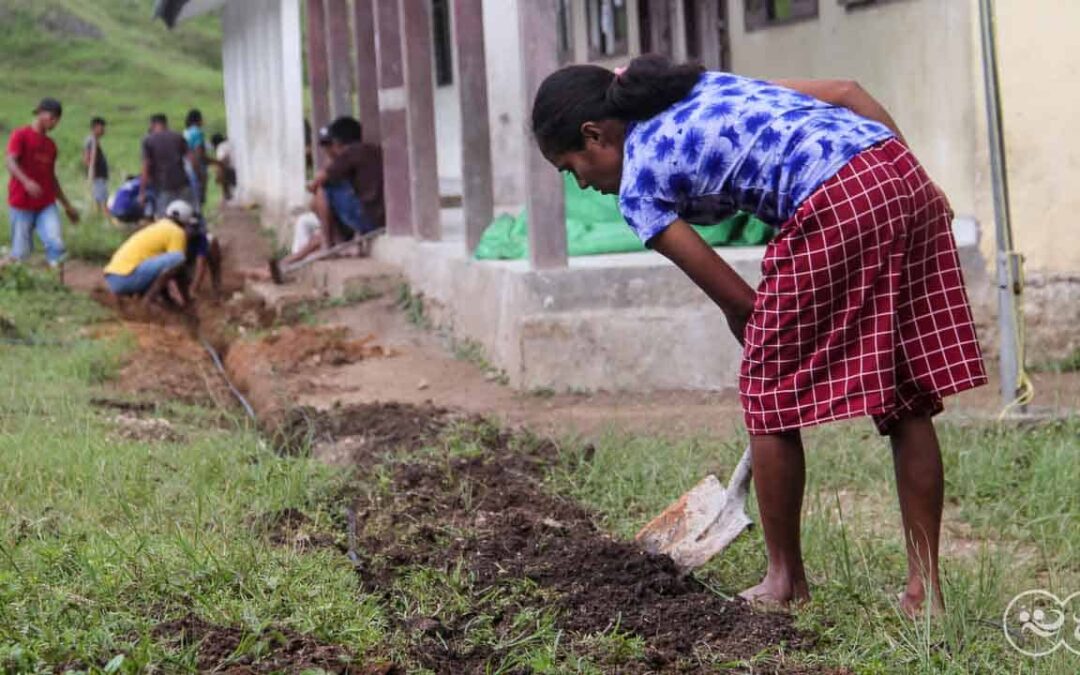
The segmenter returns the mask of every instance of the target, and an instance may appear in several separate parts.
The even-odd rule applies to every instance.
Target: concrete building
[[[665,261],[650,253],[566,260],[560,179],[535,153],[525,124],[530,94],[546,73],[567,62],[624,63],[639,53],[657,51],[754,76],[856,79],[891,110],[913,148],[953,201],[970,285],[983,317],[984,337],[993,342],[993,296],[985,262],[992,257],[992,213],[976,0],[305,0],[165,0],[179,19],[219,8],[222,12],[229,133],[237,143],[241,197],[261,203],[275,228],[288,222],[279,216],[302,199],[300,19],[304,11],[312,126],[352,109],[383,143],[390,235],[379,242],[373,255],[403,266],[441,324],[482,344],[518,387],[640,388],[685,386],[713,388],[732,384],[738,350],[717,312]],[[1017,246],[1028,260],[1030,339],[1049,355],[1080,347],[1080,337],[1072,327],[1080,318],[1080,252],[1067,233],[1080,193],[1067,189],[1080,172],[1080,142],[1067,126],[1080,94],[1068,79],[1080,64],[1067,33],[1080,19],[1080,4],[1050,0],[1036,12],[1021,0],[998,0],[1000,68]],[[494,209],[515,209],[531,207],[529,263],[479,263],[467,255]],[[752,283],[756,277],[760,248],[722,252]],[[463,198],[463,208],[439,210],[438,195]]]

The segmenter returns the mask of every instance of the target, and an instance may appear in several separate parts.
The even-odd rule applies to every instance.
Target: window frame
[[[792,5],[792,16],[782,19],[768,19],[769,4],[780,0],[744,0],[744,28],[747,33],[818,19],[820,15],[820,0],[788,0]],[[807,5],[804,9],[799,9],[803,4]]]
[[[455,82],[453,21],[451,0],[431,0],[431,17],[433,72],[434,85],[438,88],[453,86]],[[440,44],[440,34],[445,41]]]
[[[629,0],[585,0],[585,26],[587,49],[587,58],[589,62],[601,61],[628,56],[629,52],[630,14]],[[593,19],[591,9],[595,6],[601,13],[604,5],[609,3],[612,7],[613,13],[621,10],[623,17],[623,33],[621,37],[616,36],[613,49],[609,52],[605,52],[602,47],[593,43]],[[618,19],[613,16],[613,25],[617,28],[619,24]],[[597,31],[602,31],[602,26],[596,26]],[[600,21],[599,13],[595,20]]]

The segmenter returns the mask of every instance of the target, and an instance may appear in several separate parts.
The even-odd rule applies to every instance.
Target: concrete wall
[[[1080,101],[1080,52],[1077,48],[1080,23],[1080,3],[1070,0],[997,0],[999,64],[1015,239],[1016,247],[1025,254],[1027,268],[1049,275],[1080,274],[1080,246],[1077,242],[1076,214],[1080,211],[1080,139],[1076,132]]]
[[[973,5],[967,0],[901,0],[847,11],[834,0],[821,0],[817,19],[747,32],[743,18],[743,2],[729,2],[732,70],[741,74],[765,78],[836,78],[857,80],[890,110],[912,147],[930,173],[946,191],[958,215],[977,215],[977,196],[975,151],[978,140],[978,93],[973,87]]]
[[[300,0],[229,0],[222,9],[224,86],[229,138],[233,144],[238,181],[237,198],[243,203],[257,203],[262,207],[265,223],[274,227],[285,227],[288,210],[306,202],[303,127],[303,90],[301,68]]]

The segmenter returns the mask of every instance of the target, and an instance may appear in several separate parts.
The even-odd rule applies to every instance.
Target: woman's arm
[[[808,95],[830,104],[847,108],[864,117],[878,122],[891,129],[902,142],[906,142],[895,121],[884,107],[856,82],[851,80],[812,80],[784,79],[772,81],[773,83]]]
[[[671,260],[691,278],[725,314],[732,331],[741,344],[745,325],[753,309],[755,292],[701,237],[688,223],[679,219],[651,240],[650,246]]]

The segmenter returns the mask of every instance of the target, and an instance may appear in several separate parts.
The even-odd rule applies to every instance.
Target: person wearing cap
[[[177,282],[176,276],[184,266],[189,239],[198,230],[198,218],[192,205],[182,200],[175,200],[166,207],[163,218],[131,235],[117,250],[104,270],[105,281],[110,291],[117,296],[143,295],[143,303],[148,305],[157,299],[164,290],[175,304],[181,307],[185,306],[186,299]]]
[[[79,214],[68,200],[61,187],[55,172],[57,146],[48,134],[58,125],[62,115],[61,102],[51,98],[43,98],[33,112],[34,118],[30,125],[18,128],[12,132],[8,140],[6,163],[11,176],[8,191],[11,231],[11,245],[10,260],[25,260],[31,252],[35,231],[42,242],[49,265],[59,270],[65,255],[61,220],[55,203],[59,201],[72,224],[79,223]]]
[[[295,264],[321,248],[325,250],[352,237],[372,234],[384,228],[385,218],[381,151],[377,145],[364,143],[361,123],[354,118],[344,115],[318,131],[318,141],[329,159],[327,166],[318,172],[308,188],[314,195],[312,210],[320,220],[320,230],[302,247],[283,259],[270,261],[271,276],[279,284],[283,278],[280,267]]]
[[[103,214],[108,213],[107,204],[109,195],[108,182],[108,162],[101,144],[101,139],[106,129],[106,121],[101,117],[94,117],[91,121],[91,132],[84,141],[83,163],[86,168],[91,187],[91,195],[97,209]]]
[[[308,188],[315,196],[315,210],[323,224],[324,247],[329,247],[356,234],[367,234],[384,227],[385,211],[383,200],[382,160],[380,148],[374,144],[364,143],[362,125],[354,118],[344,115],[319,131],[319,144],[325,148],[330,163],[317,173]]]
[[[142,180],[140,190],[139,203],[145,205],[152,196],[153,204],[153,217],[162,218],[168,205],[176,201],[183,201],[191,205],[198,203],[184,163],[194,165],[194,157],[182,135],[170,129],[166,115],[159,113],[151,116],[149,134],[142,140]]]

